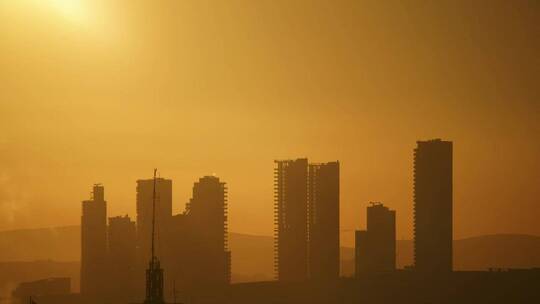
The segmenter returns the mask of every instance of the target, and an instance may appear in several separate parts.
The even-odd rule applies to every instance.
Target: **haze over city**
[[[536,1],[397,1],[243,0],[209,1],[8,0],[0,2],[0,303],[137,303],[154,304],[177,303],[382,303],[449,303],[518,302],[530,298],[540,277],[540,140],[540,39],[540,3]]]
[[[244,1],[210,2],[190,1],[4,1],[0,5],[0,122],[1,126],[0,221],[1,230],[78,224],[81,200],[87,197],[89,184],[100,182],[107,186],[111,214],[134,214],[134,180],[146,176],[149,168],[160,167],[162,176],[173,179],[173,209],[183,211],[193,181],[200,176],[216,173],[230,184],[230,230],[267,236],[272,234],[272,159],[309,156],[313,161],[340,160],[342,165],[341,229],[350,230],[363,226],[365,202],[375,200],[391,203],[402,217],[397,218],[398,238],[411,239],[412,151],[416,139],[445,138],[455,141],[455,238],[494,233],[517,233],[540,234],[538,204],[540,171],[538,83],[538,4],[530,1],[493,1],[489,4],[447,1],[417,5],[396,2]],[[343,233],[342,240],[351,244],[352,235]]]

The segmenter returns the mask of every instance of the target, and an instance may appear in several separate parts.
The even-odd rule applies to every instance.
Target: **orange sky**
[[[490,233],[519,233],[540,234],[540,139],[539,73],[540,69],[540,4],[535,1],[447,1],[346,1],[168,1],[24,0],[0,2],[0,230],[63,225],[79,223],[80,201],[88,198],[92,182],[104,183],[111,216],[128,213],[135,217],[135,179],[150,177],[155,166],[163,176],[174,180],[174,211],[179,212],[190,197],[192,184],[201,176],[215,173],[229,185],[231,231],[272,235],[272,179],[274,159],[307,157],[316,162],[340,160],[342,176],[342,225],[344,243],[351,244],[351,229],[365,226],[365,207],[369,201],[380,201],[397,210],[398,238],[410,238],[412,229],[412,151],[418,139],[441,138],[454,141],[455,207],[455,238]]]

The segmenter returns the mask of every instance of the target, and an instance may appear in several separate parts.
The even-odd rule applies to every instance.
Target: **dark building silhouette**
[[[317,164],[309,164],[307,159],[275,161],[275,217],[275,268],[278,281],[302,281],[311,278],[316,280],[327,279],[337,279],[339,275],[339,166],[339,162],[333,162]]]
[[[302,281],[308,279],[308,232],[307,228],[308,216],[307,200],[308,196],[308,159],[298,159],[296,160],[287,160],[275,161],[276,167],[274,170],[275,174],[274,180],[275,202],[275,268],[278,280],[283,281]]]
[[[231,272],[230,253],[228,250],[227,236],[228,232],[227,221],[227,188],[225,183],[220,181],[218,177],[212,176],[205,176],[193,185],[193,196],[186,207],[186,213],[190,224],[190,228],[195,236],[193,245],[195,261],[198,269],[192,278],[196,283],[198,281],[207,286],[218,286],[230,283]]]
[[[382,273],[395,271],[396,267],[396,238],[395,211],[386,207],[381,203],[372,203],[367,208],[367,231],[356,231],[355,238],[355,253],[356,263],[355,270],[357,275],[368,273]]]
[[[175,236],[171,238],[170,248],[171,248],[175,263],[168,269],[168,278],[173,280],[173,285],[177,286],[179,290],[186,291],[190,291],[198,285],[191,279],[197,271],[197,266],[193,264],[195,250],[193,245],[196,234],[191,227],[191,223],[188,216],[185,211],[181,214],[174,215],[171,220],[171,225],[170,234]]]
[[[227,185],[214,176],[205,176],[195,183],[193,189],[193,197],[186,205],[185,212],[172,216],[172,180],[160,178],[155,178],[155,252],[160,260],[154,262],[151,258],[152,214],[154,183],[153,179],[137,181],[137,273],[147,270],[147,298],[154,298],[148,286],[154,286],[151,290],[156,291],[156,286],[161,286],[165,295],[173,294],[173,285],[182,293],[188,293],[223,287],[230,283],[231,275],[231,254],[228,249],[227,238]],[[143,290],[143,281],[137,275],[135,281],[136,291]],[[168,271],[166,275],[161,274],[164,268]]]
[[[208,291],[195,296],[191,296],[187,299],[180,297],[180,301],[172,301],[168,303],[193,303],[220,304],[224,303],[247,304],[296,304],[301,303],[326,304],[330,303],[351,304],[379,304],[390,303],[409,304],[430,303],[447,304],[451,303],[468,304],[488,303],[493,304],[524,303],[540,303],[538,288],[540,281],[540,269],[536,269],[516,269],[489,271],[463,271],[451,272],[433,279],[414,271],[396,271],[392,273],[374,274],[354,279],[346,278],[333,282],[308,281],[291,284],[286,284],[279,282],[259,282],[232,284],[225,292],[216,292]],[[69,295],[49,295],[36,297],[35,302],[41,304],[63,304],[136,303],[132,301],[112,301],[88,298],[77,294]]]
[[[154,179],[137,180],[136,206],[137,212],[137,244],[138,254],[137,259],[140,270],[146,269],[148,261],[150,261],[152,226],[152,203],[154,187]],[[156,227],[155,226],[156,240],[155,245],[160,257],[161,261],[165,268],[169,268],[172,259],[166,244],[171,243],[168,239],[169,235],[170,224],[172,217],[172,179],[156,178],[156,185],[155,189],[156,193],[155,209]]]
[[[109,286],[109,292],[113,295],[127,295],[133,292],[135,278],[140,275],[136,270],[136,224],[127,215],[122,217],[121,216],[109,218],[108,236],[109,252],[109,264],[107,274],[107,279],[114,283]]]
[[[172,275],[178,289],[182,291],[207,290],[213,288],[224,287],[230,283],[231,275],[231,254],[228,248],[227,208],[228,209],[226,184],[217,177],[213,176],[206,176],[201,178],[194,184],[192,197],[186,205],[186,209],[183,214],[175,215],[172,220],[172,231],[176,262],[172,270]]]
[[[396,212],[386,207],[381,203],[372,203],[371,206],[367,207],[367,229],[369,236],[369,242],[372,247],[372,252],[374,253],[372,261],[376,271],[385,272],[394,271],[396,267]]]
[[[453,176],[452,165],[453,159],[452,142],[438,140],[418,141],[414,154],[414,267],[417,271],[426,272],[447,272],[452,271],[452,234],[453,226],[452,222],[453,202]]]
[[[105,289],[104,277],[106,277],[107,247],[107,219],[106,202],[104,199],[104,186],[97,184],[93,186],[92,199],[88,200],[82,202],[81,233],[81,275],[80,290],[82,294],[102,294]]]
[[[309,220],[308,224],[309,246],[309,277],[316,280],[325,279],[338,279],[340,270],[339,209],[340,196],[339,161],[319,164],[309,164],[308,179],[308,214]]]

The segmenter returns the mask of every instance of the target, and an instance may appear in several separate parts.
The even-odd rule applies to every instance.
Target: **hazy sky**
[[[306,157],[315,162],[341,160],[341,213],[342,239],[350,245],[351,229],[365,227],[365,208],[369,201],[381,201],[397,211],[398,238],[412,237],[412,156],[417,139],[441,138],[454,141],[454,229],[456,238],[489,233],[519,233],[540,234],[540,75],[540,1],[322,1],[198,1],[0,0],[0,230],[78,224],[80,220],[80,201],[88,198],[93,182],[105,184],[110,215],[135,214],[135,180],[150,177],[155,166],[162,176],[173,179],[174,212],[180,212],[190,197],[192,184],[201,176],[215,173],[229,185],[230,231],[271,235],[273,228],[273,159]]]

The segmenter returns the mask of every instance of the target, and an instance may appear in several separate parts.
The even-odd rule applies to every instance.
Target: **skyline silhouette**
[[[349,0],[196,1],[66,0],[0,0],[0,304],[330,304],[419,304],[540,303],[540,207],[540,92],[538,82],[540,57],[540,1],[524,0],[353,1]]]
[[[416,140],[440,137],[458,142],[455,152],[455,212],[460,220],[453,225],[458,238],[495,233],[540,234],[536,220],[540,215],[537,209],[540,143],[532,139],[539,133],[537,72],[539,45],[537,36],[538,4],[525,0],[492,2],[490,6],[462,1],[443,0],[417,6],[414,2],[394,4],[338,0],[331,4],[318,0],[255,2],[244,5],[218,2],[207,6],[195,1],[147,3],[119,0],[117,5],[101,0],[76,0],[79,11],[88,12],[89,24],[74,23],[48,4],[33,5],[34,0],[2,1],[0,11],[0,66],[0,124],[2,131],[0,160],[4,165],[0,174],[0,230],[74,225],[78,223],[80,194],[96,181],[107,185],[108,200],[114,203],[112,214],[135,214],[133,182],[151,167],[163,168],[163,174],[175,180],[173,210],[181,210],[190,196],[192,178],[215,173],[232,185],[243,185],[230,194],[236,203],[229,216],[244,219],[231,225],[231,231],[271,236],[274,220],[267,199],[274,191],[266,182],[272,160],[308,155],[314,162],[338,158],[344,165],[341,202],[342,227],[351,230],[364,226],[364,203],[375,200],[390,202],[398,214],[411,214],[411,151]],[[396,222],[400,238],[412,238],[412,216],[402,216]],[[50,186],[50,181],[65,186],[61,192]],[[491,209],[479,222],[473,215]],[[388,181],[395,185],[392,192],[383,191]],[[353,244],[352,232],[342,240]],[[258,204],[255,212],[248,210],[251,204]]]
[[[418,226],[414,241],[414,264],[396,270],[396,213],[380,203],[372,202],[367,208],[367,230],[356,232],[355,267],[355,281],[340,280],[339,233],[339,162],[309,164],[307,159],[276,161],[274,170],[276,231],[275,254],[276,279],[280,287],[271,285],[271,281],[259,282],[271,290],[267,300],[289,294],[295,299],[283,303],[341,301],[347,304],[362,299],[387,303],[392,300],[371,290],[360,293],[354,285],[363,290],[367,281],[377,287],[390,284],[392,292],[402,293],[404,303],[416,303],[423,298],[438,302],[444,298],[463,301],[468,289],[460,285],[464,280],[470,285],[489,289],[496,286],[512,299],[530,297],[530,287],[540,281],[540,268],[522,269],[491,269],[476,272],[452,271],[452,245],[445,247],[449,238],[452,244],[452,190],[453,178],[452,142],[437,140],[417,141],[418,147],[414,150],[415,202],[415,222]],[[230,284],[231,272],[231,251],[227,251],[227,186],[215,176],[203,176],[193,186],[193,198],[188,202],[184,213],[174,216],[170,207],[172,180],[157,178],[155,170],[149,191],[142,180],[137,180],[138,216],[141,222],[151,214],[151,255],[146,272],[146,303],[165,303],[169,291],[176,304],[179,289],[182,301],[205,301],[212,303],[246,301],[265,292],[255,285]],[[47,303],[91,303],[106,300],[112,303],[123,303],[136,301],[141,298],[142,282],[140,262],[149,248],[140,236],[149,232],[146,226],[131,221],[129,217],[110,217],[106,226],[107,206],[103,184],[94,184],[91,200],[83,201],[81,223],[81,278],[80,295],[64,287],[70,285],[70,278],[51,278],[47,280],[21,283],[12,294],[23,301],[43,301]],[[414,288],[407,291],[395,285],[395,280],[402,280]],[[428,278],[429,291],[420,291],[418,284]],[[143,194],[151,191],[151,209],[145,208],[146,201]],[[162,240],[161,249],[155,250],[154,243],[159,235]],[[530,282],[517,289],[515,283],[524,279]],[[164,193],[165,203],[159,203],[158,193]],[[160,256],[166,258],[165,267],[161,268]],[[508,298],[499,296],[493,298],[502,303]],[[119,256],[115,248],[127,250]],[[485,291],[477,290],[478,297],[485,295]],[[178,290],[175,282],[179,277],[181,282]],[[117,263],[123,254],[128,259]],[[159,180],[165,192],[158,188]],[[156,225],[158,217],[164,223]],[[157,217],[159,209],[166,210]],[[134,233],[136,225],[142,228]],[[308,291],[316,287],[319,291]]]

